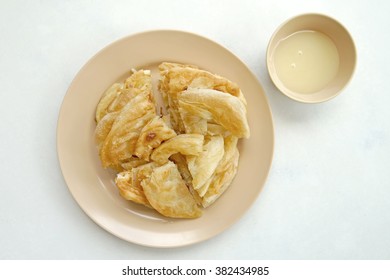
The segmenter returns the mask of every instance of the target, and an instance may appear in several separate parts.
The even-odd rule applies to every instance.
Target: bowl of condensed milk
[[[278,89],[287,96],[297,101],[308,103],[316,103],[326,101],[338,95],[341,91],[349,82],[354,72],[356,61],[356,49],[352,38],[344,26],[337,21],[327,16],[319,14],[305,14],[294,17],[282,24],[275,32],[272,36],[267,49],[267,65],[270,76],[273,82]]]

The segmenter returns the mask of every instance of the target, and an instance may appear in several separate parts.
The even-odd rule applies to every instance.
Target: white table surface
[[[0,259],[390,259],[390,32],[389,1],[201,1],[30,1],[10,1],[0,1],[0,110],[1,114],[0,207]],[[274,160],[266,185],[253,207],[235,225],[216,237],[197,245],[173,249],[158,249],[144,247],[125,242],[103,230],[84,213],[71,196],[62,176],[56,153],[56,125],[61,102],[70,83],[79,70],[96,52],[116,39],[138,32],[154,29],[175,29],[193,32],[207,37],[226,47],[243,60],[259,79],[264,88],[273,112],[276,139]],[[354,77],[342,94],[326,103],[311,105],[303,104],[290,100],[276,90],[266,71],[265,54],[269,38],[280,23],[293,16],[308,12],[318,12],[333,16],[349,29],[357,47],[358,61]]]

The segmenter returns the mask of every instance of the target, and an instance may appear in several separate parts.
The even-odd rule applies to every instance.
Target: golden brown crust
[[[202,206],[205,208],[209,206],[213,203],[227,190],[234,178],[237,172],[239,156],[238,150],[235,146],[233,156],[229,163],[223,171],[217,172],[214,174],[207,191],[202,198]]]
[[[237,148],[237,144],[238,138],[232,135],[231,135],[224,138],[224,154],[211,178],[207,183],[208,183],[206,192],[202,192],[202,206],[206,207],[216,200],[227,188],[230,184],[234,177],[237,171],[238,162],[239,156],[239,152]]]
[[[195,89],[191,88],[181,93],[178,99],[178,104],[180,108],[193,114],[197,114],[220,125],[237,137],[242,138],[248,138],[250,134],[249,126],[247,122],[245,105],[236,97],[222,93],[218,91],[210,89]]]
[[[129,159],[134,155],[136,142],[142,129],[156,114],[153,94],[151,93],[152,88],[150,71],[139,70],[134,72],[124,83],[116,83],[107,90],[101,99],[97,107],[96,118],[98,122],[95,132],[95,138],[98,146],[100,159],[104,168],[109,167],[120,170],[121,164]]]
[[[100,157],[104,167],[110,167],[108,166],[118,165],[122,162],[130,158],[134,155],[136,142],[142,129],[152,118],[156,116],[155,111],[155,107],[145,94],[140,94],[129,101],[129,102],[120,112],[113,124],[111,129],[104,142],[100,151]]]
[[[164,164],[164,163],[168,162],[168,158],[172,155],[177,153],[181,153],[183,155],[195,155],[193,156],[199,155],[202,151],[204,136],[199,134],[182,134],[177,136],[166,141],[154,150],[151,156],[152,160],[160,164]]]
[[[120,195],[125,199],[140,204],[150,207],[151,207],[149,202],[146,197],[143,190],[141,186],[136,186],[134,183],[133,175],[132,171],[123,171],[125,172],[118,173],[116,178],[115,181],[117,187],[118,187]]]
[[[109,112],[109,107],[114,100],[119,96],[123,87],[123,83],[115,83],[105,91],[98,104],[96,110],[96,114],[95,119],[98,124],[102,118]]]
[[[222,136],[218,135],[218,136],[205,137],[205,143],[200,154],[196,156],[190,155],[185,158],[187,158],[188,168],[193,178],[192,183],[194,189],[197,190],[201,189],[202,187],[212,175],[217,167],[224,154],[224,142]]]
[[[159,146],[164,141],[172,138],[176,136],[175,131],[167,125],[165,121],[160,117],[156,116],[145,125],[142,129],[136,143],[135,150],[135,155],[140,158],[149,161],[149,157],[153,149]]]
[[[190,87],[195,88],[207,88],[216,90],[230,94],[237,97],[245,104],[246,104],[245,98],[237,84],[225,78],[207,71],[199,69],[195,66],[173,63],[162,63],[159,67],[162,78],[160,88],[168,94],[176,94]]]
[[[170,113],[173,126],[178,133],[185,133],[185,128],[178,109],[178,98],[181,94],[181,93],[189,88],[205,88],[212,89],[235,96],[246,106],[246,101],[238,85],[221,76],[216,75],[204,70],[201,70],[193,66],[173,63],[163,63],[159,66],[161,78],[159,86],[159,90],[162,92],[164,103]]]
[[[102,96],[97,106],[95,119],[98,124],[100,121],[106,114],[119,111],[133,98],[137,95],[143,93],[147,93],[151,101],[154,102],[154,97],[152,91],[151,75],[149,70],[143,70],[135,71],[135,69],[130,77],[126,79],[124,83],[115,83],[106,90]]]
[[[99,122],[96,127],[95,132],[95,141],[99,149],[100,150],[104,142],[108,135],[111,130],[112,126],[116,119],[119,114],[119,112],[113,112],[105,115]]]
[[[196,218],[201,216],[202,212],[181,177],[176,165],[170,161],[162,166],[154,169],[149,180],[144,180],[141,182],[145,195],[152,206],[155,209],[164,216],[175,218]]]

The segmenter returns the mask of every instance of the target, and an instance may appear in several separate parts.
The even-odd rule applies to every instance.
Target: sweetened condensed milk
[[[339,54],[337,48],[331,39],[327,36],[320,32],[309,30],[305,30],[294,33],[280,41],[276,47],[273,56],[274,66],[278,77],[285,87],[295,92],[304,93],[315,93],[327,86],[337,75],[339,67]]]

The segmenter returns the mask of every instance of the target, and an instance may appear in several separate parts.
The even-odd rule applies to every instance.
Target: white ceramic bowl
[[[344,26],[337,21],[327,16],[319,14],[304,14],[292,18],[283,23],[274,33],[270,40],[267,51],[267,65],[270,76],[276,87],[285,95],[297,101],[308,103],[316,103],[326,101],[338,95],[351,79],[356,65],[356,49],[352,38]],[[281,80],[278,76],[278,72],[275,66],[275,62],[274,55],[279,43],[294,33],[307,30],[321,32],[332,40],[337,49],[339,58],[339,65],[337,73],[333,79],[320,89],[311,93],[306,93],[293,90],[287,86]]]

